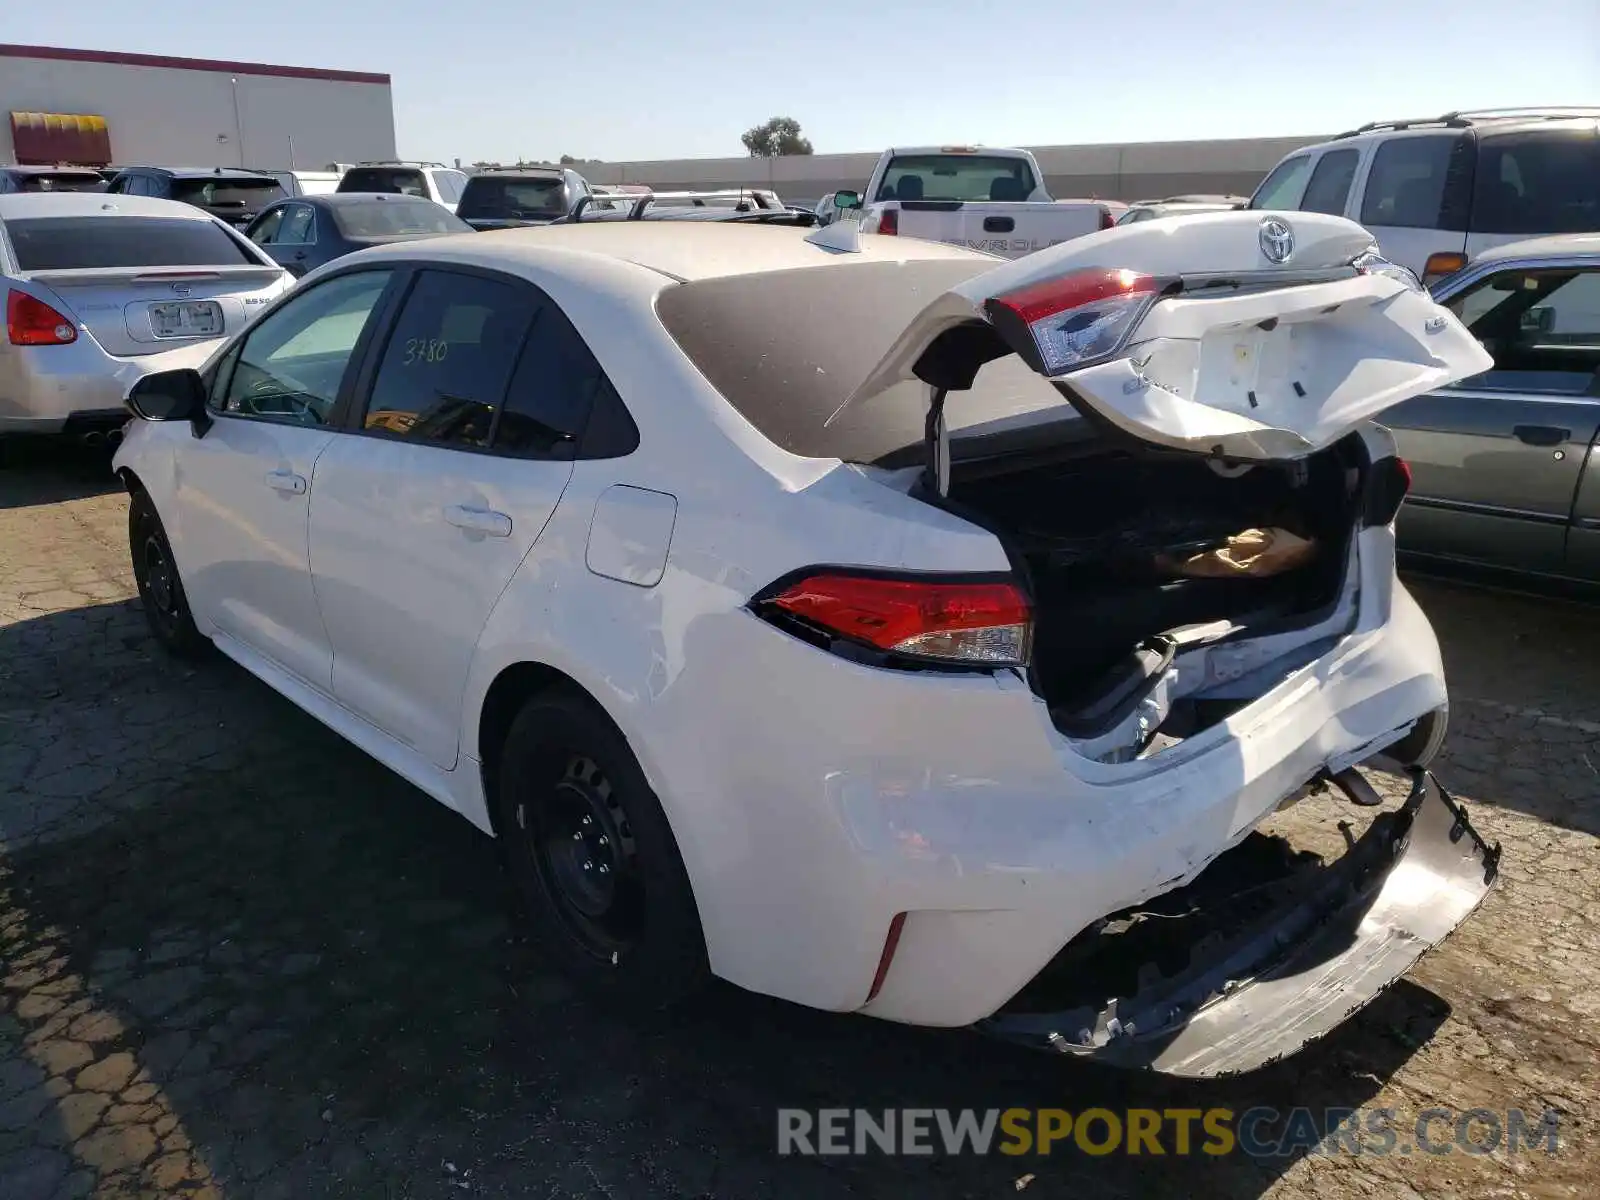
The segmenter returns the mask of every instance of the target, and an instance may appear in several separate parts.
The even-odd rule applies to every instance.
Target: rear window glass
[[[946,290],[993,266],[991,261],[959,259],[887,263],[844,263],[691,282],[666,289],[656,307],[664,326],[699,370],[758,431],[780,447],[799,455],[870,463],[922,443],[927,388],[919,382],[902,383],[854,407],[829,427],[825,423],[925,306]],[[1012,355],[985,365],[971,391],[950,394],[945,414],[954,441],[980,431],[981,424],[1066,405],[1054,388]]]
[[[27,271],[99,268],[259,265],[230,233],[208,219],[152,218],[120,215],[113,217],[70,217],[13,219],[4,224],[21,269]]]
[[[345,236],[357,238],[414,236],[472,231],[471,227],[441,206],[430,201],[397,199],[393,200],[373,200],[331,205],[331,210],[336,224]]]
[[[1443,215],[1453,153],[1462,140],[1456,135],[1393,138],[1382,143],[1375,153],[1367,181],[1361,209],[1361,222],[1369,226],[1417,228],[1446,228]]]
[[[1472,231],[1493,234],[1553,234],[1600,230],[1600,138],[1589,132],[1577,133],[1552,131],[1483,138],[1479,146],[1471,224]]]
[[[553,178],[535,178],[525,179],[476,176],[468,180],[456,211],[464,218],[501,219],[549,219],[565,215],[563,180]]]
[[[410,195],[425,198],[430,198],[425,177],[420,170],[408,168],[358,167],[347,170],[336,189],[341,192],[369,192]]]
[[[1024,160],[999,156],[942,154],[934,155],[898,156],[891,160],[874,200],[1024,201],[1037,185],[1032,172]]]
[[[107,185],[96,172],[42,172],[21,174],[14,179],[18,190],[25,193],[54,192],[92,192],[103,191]]]
[[[199,179],[173,179],[172,184],[172,197],[177,200],[197,205],[226,208],[259,209],[287,196],[281,184],[272,179],[251,180],[245,179],[211,180]]]

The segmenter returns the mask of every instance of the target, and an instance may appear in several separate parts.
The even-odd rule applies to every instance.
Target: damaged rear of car
[[[804,711],[807,731],[842,743],[825,788],[857,862],[814,865],[831,890],[817,908],[870,908],[880,954],[860,1012],[919,1024],[967,1024],[1048,1049],[1190,1076],[1253,1070],[1327,1032],[1394,981],[1473,910],[1495,878],[1499,857],[1425,769],[1443,740],[1448,703],[1433,631],[1395,576],[1392,522],[1410,478],[1378,416],[1392,404],[1485,369],[1483,349],[1404,272],[1376,256],[1370,235],[1342,218],[1229,212],[1112,230],[996,267],[958,260],[827,267],[761,277],[764,311],[738,278],[664,290],[657,304],[662,322],[705,378],[768,439],[794,455],[840,458],[896,499],[865,500],[862,524],[899,519],[864,550],[784,574],[749,604],[765,624],[844,663],[814,683],[838,715]],[[1275,813],[1329,787],[1375,814],[1366,833],[1328,854],[1300,852],[1269,830]],[[938,510],[937,529],[988,532],[1005,565],[937,570],[902,502]],[[1386,809],[1355,768],[1381,754],[1413,775],[1407,799]],[[872,258],[872,240],[833,226],[809,239],[839,258]],[[863,713],[881,714],[867,758],[849,761]],[[813,419],[842,376],[861,380],[819,426]],[[804,942],[814,917],[795,911],[794,940]],[[752,975],[745,985],[793,995]],[[803,313],[808,338],[788,336]],[[779,672],[765,645],[755,659]]]

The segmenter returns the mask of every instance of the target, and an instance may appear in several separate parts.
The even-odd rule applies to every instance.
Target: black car
[[[105,190],[105,183],[96,169],[88,167],[58,166],[14,166],[0,166],[0,194],[50,192],[96,192]]]
[[[286,194],[280,182],[270,174],[235,168],[172,168],[137,166],[123,168],[107,189],[112,193],[158,197],[190,204],[232,225],[242,228],[248,225],[269,205],[284,198]]]
[[[456,207],[456,214],[478,230],[521,227],[551,223],[565,217],[585,197],[594,200],[589,184],[580,174],[567,168],[553,167],[502,167],[482,169],[467,180]]]
[[[272,258],[297,277],[326,262],[369,246],[473,231],[470,226],[433,201],[412,196],[383,193],[334,193],[315,196],[301,196],[278,202],[261,213],[245,232],[247,236]]]

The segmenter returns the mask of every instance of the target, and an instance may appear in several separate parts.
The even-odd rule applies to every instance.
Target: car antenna
[[[862,253],[864,249],[859,228],[859,220],[839,220],[818,229],[803,240],[826,250],[844,253]]]

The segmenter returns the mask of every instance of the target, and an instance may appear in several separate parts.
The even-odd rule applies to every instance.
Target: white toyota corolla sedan
[[[916,239],[861,237],[851,222],[819,230],[661,222],[594,223],[447,238],[364,251],[316,271],[202,367],[146,377],[129,397],[140,416],[114,461],[129,491],[134,574],[156,638],[179,654],[210,644],[504,845],[539,939],[557,961],[603,990],[664,1003],[713,976],[810,1006],[936,1026],[972,1026],[1062,1052],[1196,1076],[1248,1070],[1334,1028],[1463,921],[1493,882],[1499,857],[1424,769],[1444,737],[1447,695],[1434,633],[1395,575],[1393,521],[1409,476],[1375,417],[1390,405],[1486,368],[1480,346],[1352,223],[1336,217],[1229,212],[1112,229],[1012,262]],[[1380,801],[1355,768],[1378,755],[1413,772],[1410,797],[1384,807],[1342,857],[1291,854],[1260,826],[1281,808],[1330,784],[1359,806]]]

